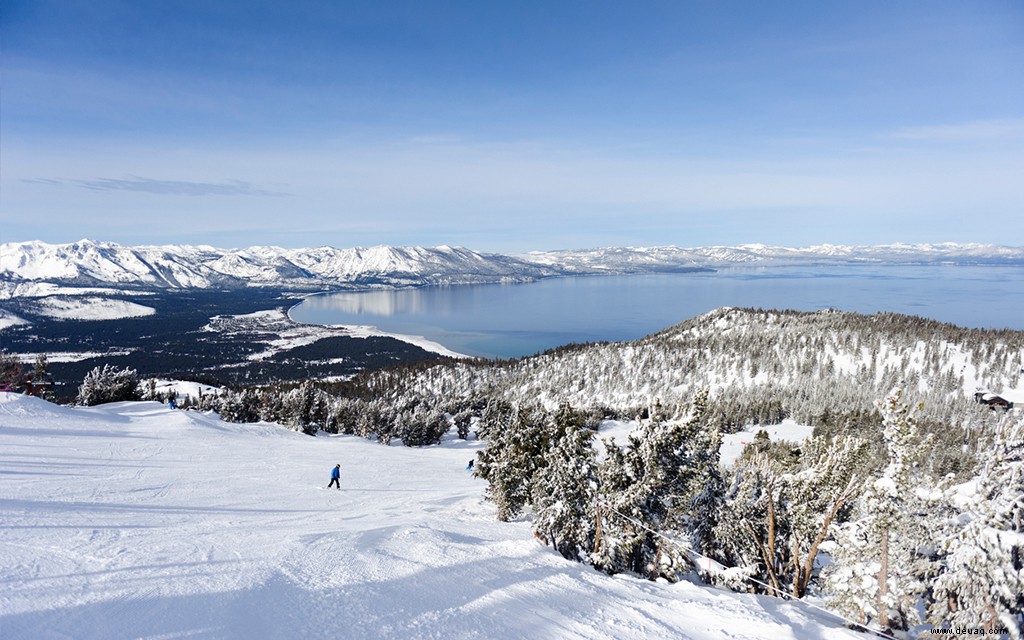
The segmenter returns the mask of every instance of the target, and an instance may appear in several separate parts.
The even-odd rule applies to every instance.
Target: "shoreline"
[[[299,306],[303,302],[301,301],[286,309],[285,314],[290,322],[296,325],[344,330],[352,337],[356,338],[379,337],[385,337],[395,339],[420,348],[426,351],[442,356],[460,360],[467,359],[474,359],[477,357],[454,351],[439,343],[422,336],[394,333],[383,331],[372,325],[319,324],[313,323],[306,323],[295,320],[292,316],[292,310]],[[332,292],[321,292],[309,295],[320,295]]]

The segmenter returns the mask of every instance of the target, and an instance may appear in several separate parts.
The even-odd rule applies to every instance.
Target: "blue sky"
[[[455,244],[495,251],[634,245],[786,244],[972,241],[1020,245],[1024,200],[1024,8],[1020,1],[834,2],[285,2],[6,0],[0,10],[0,161],[0,240],[66,242],[89,238],[135,244],[330,246]]]

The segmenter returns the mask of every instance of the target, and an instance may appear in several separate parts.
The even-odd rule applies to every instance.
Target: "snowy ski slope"
[[[196,412],[173,411],[156,403],[119,403],[92,408],[68,408],[13,394],[0,394],[0,639],[223,638],[708,638],[834,639],[863,637],[795,604],[684,583],[672,585],[604,574],[564,559],[532,538],[529,522],[499,523],[482,497],[485,484],[464,469],[480,444],[451,440],[431,448],[387,447],[349,436],[310,438],[271,424],[236,425]],[[341,463],[343,491],[325,489],[330,467]]]

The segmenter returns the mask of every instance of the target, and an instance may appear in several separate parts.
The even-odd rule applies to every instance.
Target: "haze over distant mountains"
[[[578,250],[539,251],[518,255],[484,253],[460,247],[399,247],[286,249],[277,247],[252,247],[244,249],[221,249],[203,245],[126,246],[113,243],[85,240],[68,244],[51,244],[35,241],[0,244],[0,295],[5,298],[66,292],[66,287],[113,287],[121,289],[236,288],[255,286],[297,290],[317,290],[337,288],[387,288],[443,284],[519,282],[566,275],[664,273],[704,270],[733,266],[954,264],[959,265],[1024,265],[1024,248],[972,243],[896,244],[873,246],[821,245],[797,248],[753,244],[730,247],[620,247]]]

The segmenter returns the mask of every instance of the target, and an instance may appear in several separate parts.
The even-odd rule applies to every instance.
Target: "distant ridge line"
[[[85,240],[54,245],[38,241],[3,243],[0,247],[0,297],[27,296],[33,282],[67,286],[111,286],[119,288],[162,289],[271,287],[303,291],[339,289],[396,288],[431,285],[527,282],[549,277],[575,275],[670,273],[711,270],[731,266],[867,265],[947,265],[1024,266],[1024,247],[974,243],[898,243],[869,246],[823,244],[797,248],[759,244],[681,248],[673,245],[653,247],[613,247],[500,254],[444,245],[433,247],[380,245],[371,247],[336,248],[328,246],[292,249],[259,245],[242,249],[221,249],[205,245],[160,245],[126,246],[115,243]]]

